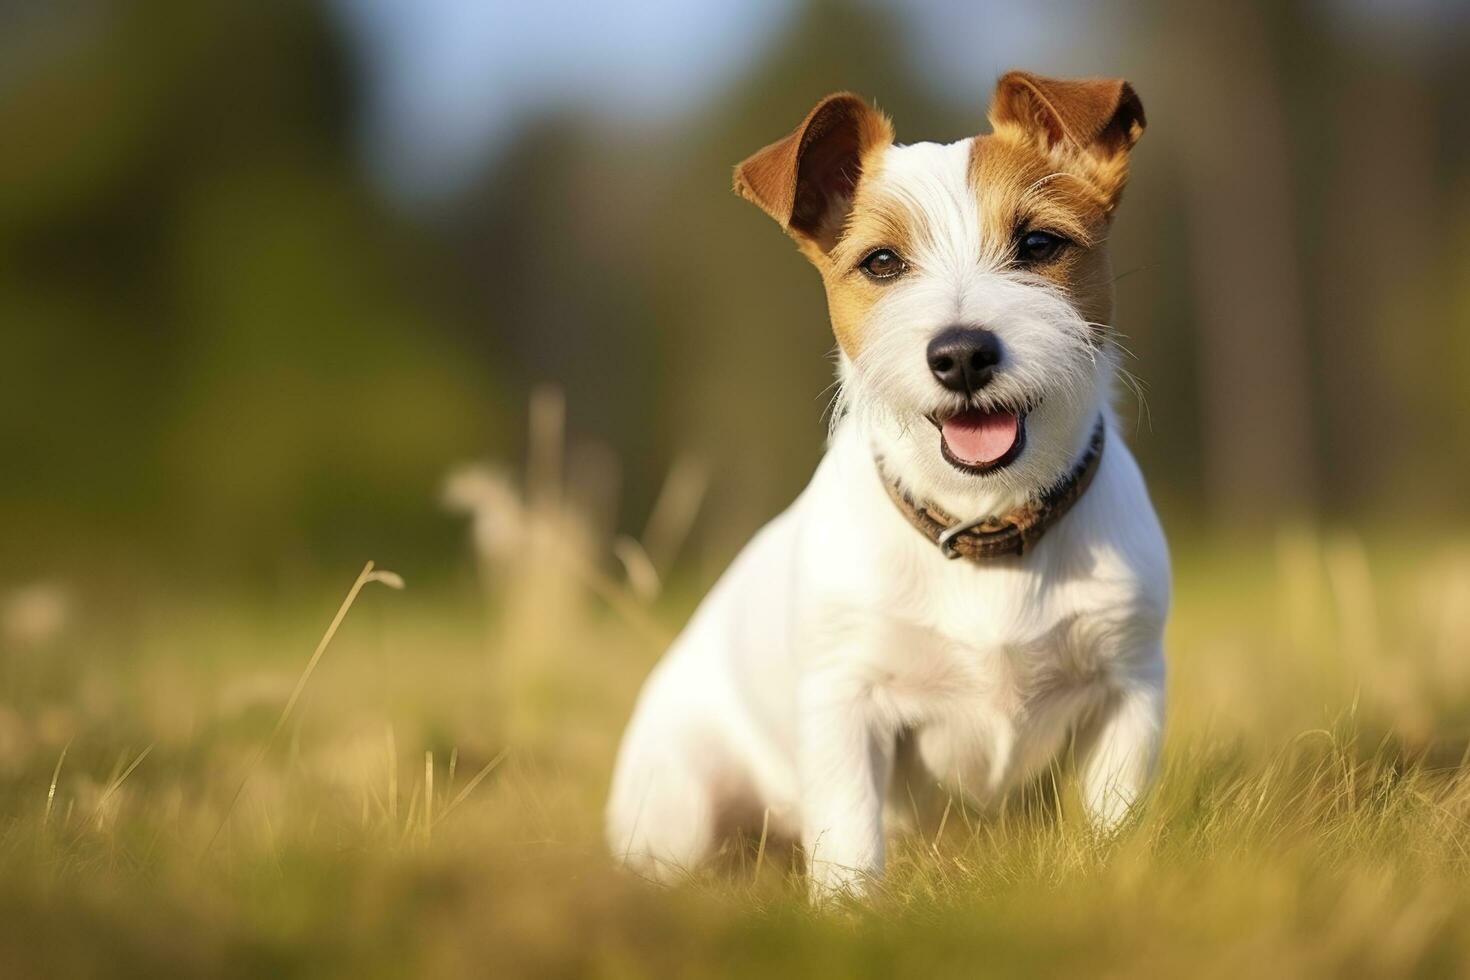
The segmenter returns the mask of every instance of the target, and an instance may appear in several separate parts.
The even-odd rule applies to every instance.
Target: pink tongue
[[[1015,445],[1019,429],[1018,417],[1012,412],[983,412],[979,410],[969,410],[946,420],[942,426],[942,437],[951,454],[963,462],[972,465],[982,465],[992,463],[1004,456]]]

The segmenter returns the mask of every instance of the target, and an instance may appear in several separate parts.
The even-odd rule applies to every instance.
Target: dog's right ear
[[[758,151],[734,168],[734,190],[772,216],[805,249],[812,245],[825,255],[841,236],[863,168],[875,152],[893,142],[893,131],[888,118],[855,94],[844,92],[830,95],[817,104],[790,134]]]
[[[1022,131],[1040,137],[1046,150],[1064,144],[1077,151],[1091,152],[1105,158],[1129,152],[1143,134],[1146,122],[1142,104],[1132,86],[1122,79],[1054,79],[1012,69],[999,79],[989,111],[993,127],[1016,126]]]

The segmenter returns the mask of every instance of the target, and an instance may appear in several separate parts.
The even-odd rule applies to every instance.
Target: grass
[[[1098,841],[1083,826],[1066,772],[987,815],[944,801],[894,840],[889,877],[867,905],[813,912],[789,856],[746,839],[679,888],[661,889],[614,870],[603,851],[598,821],[612,754],[639,682],[693,602],[657,592],[655,565],[620,544],[642,600],[592,560],[594,537],[562,503],[518,502],[489,477],[494,510],[475,512],[485,586],[394,592],[359,577],[355,605],[324,589],[291,608],[158,596],[128,615],[32,595],[5,608],[0,659],[0,976],[590,976],[1191,975],[1402,976],[1470,973],[1470,542],[1376,551],[1351,536],[1286,533],[1258,552],[1183,549],[1171,635],[1170,722],[1162,779],[1142,817],[1116,841]]]

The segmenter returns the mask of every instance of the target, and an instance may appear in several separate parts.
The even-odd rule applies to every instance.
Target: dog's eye
[[[1055,234],[1044,231],[1031,231],[1020,236],[1017,242],[1017,261],[1023,265],[1037,265],[1048,261],[1055,257],[1066,244],[1066,240]]]
[[[890,279],[902,273],[906,269],[906,265],[900,256],[890,249],[885,248],[876,250],[868,255],[860,264],[860,268],[870,277],[876,279]]]

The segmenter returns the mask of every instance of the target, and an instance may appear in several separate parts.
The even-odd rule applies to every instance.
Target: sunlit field
[[[600,810],[615,744],[640,681],[697,597],[692,587],[662,589],[659,572],[701,505],[700,475],[676,468],[644,539],[601,540],[571,503],[544,449],[525,477],[469,468],[448,480],[447,503],[464,513],[480,574],[473,582],[421,591],[384,569],[342,569],[342,583],[272,601],[229,602],[162,594],[126,613],[84,593],[46,585],[13,592],[4,601],[0,765],[0,975],[361,975],[994,975],[1013,974],[1284,975],[1462,973],[1470,961],[1470,780],[1470,542],[1447,540],[1379,550],[1351,533],[1289,530],[1233,552],[1184,542],[1171,635],[1171,718],[1162,781],[1140,818],[1115,841],[1096,840],[1082,824],[1065,768],[996,813],[978,813],[923,786],[910,787],[915,811],[893,841],[889,875],[869,903],[812,911],[791,850],[757,838],[731,842],[719,862],[669,890],[614,869],[600,842]]]
[[[356,0],[221,4],[172,0],[0,3],[0,706],[0,980],[103,977],[1009,977],[1470,977],[1470,75],[1470,3],[1321,0],[1040,4],[791,0],[619,4]],[[671,886],[620,870],[603,842],[602,814],[616,750],[642,681],[743,542],[808,482],[840,395],[829,283],[773,221],[731,188],[736,165],[794,128],[827,93],[853,92],[891,118],[899,144],[952,144],[1007,125],[1012,99],[996,82],[1014,68],[1053,78],[1108,80],[1143,103],[1147,130],[1129,154],[1127,192],[1057,271],[1120,362],[1116,412],[1173,545],[1167,740],[1155,789],[1115,837],[1087,828],[1068,759],[993,812],[915,780],[893,794],[886,876],[865,900],[810,907],[798,849],[752,830]],[[1076,147],[1103,104],[1045,127],[1056,170],[1015,196],[1000,168],[968,167],[978,204],[1025,198],[1014,228],[988,218],[971,265],[997,275],[1009,232],[1049,231],[1117,175],[1119,127]],[[932,330],[983,326],[1010,343],[1009,312],[964,300]],[[931,214],[881,243],[895,248],[944,224]],[[867,132],[852,179],[876,158]]]

